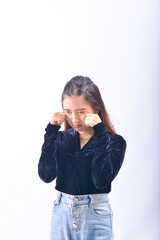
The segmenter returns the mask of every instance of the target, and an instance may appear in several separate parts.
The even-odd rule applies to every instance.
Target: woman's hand
[[[88,126],[91,126],[92,127],[101,122],[102,122],[102,121],[99,116],[98,114],[92,114],[88,113],[90,114],[86,114],[85,124]]]
[[[54,113],[53,114],[53,115],[51,119],[50,123],[54,125],[58,125],[61,126],[61,125],[64,121],[66,117],[66,113],[62,112],[56,112]]]

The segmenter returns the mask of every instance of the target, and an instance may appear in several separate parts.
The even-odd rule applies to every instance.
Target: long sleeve
[[[44,130],[46,131],[44,138],[44,142],[42,146],[42,150],[38,165],[38,173],[41,180],[47,183],[48,183],[55,179],[56,175],[56,140],[58,135],[58,131],[60,128],[61,127],[57,125],[53,125],[49,123],[47,126],[48,127]]]
[[[124,157],[126,148],[126,142],[123,138],[122,136],[115,134],[109,133],[104,123],[99,123],[93,127],[94,132],[96,139],[94,152],[95,152],[94,156],[92,160],[92,178],[96,188],[101,189],[103,189],[107,187],[116,176],[123,162]]]

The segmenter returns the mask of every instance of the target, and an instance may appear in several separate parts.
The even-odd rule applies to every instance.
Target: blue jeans
[[[50,236],[50,240],[113,240],[112,215],[113,215],[110,206],[107,194],[103,193],[103,194],[79,195],[75,195],[75,196],[63,193],[57,191],[57,197],[55,201],[54,201],[52,214]]]

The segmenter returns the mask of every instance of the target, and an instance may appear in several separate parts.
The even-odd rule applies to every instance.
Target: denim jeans
[[[112,215],[112,211],[108,199],[108,195],[104,193],[102,194],[80,195],[75,195],[75,196],[63,193],[57,191],[57,197],[55,201],[54,201],[52,213],[50,233],[50,240],[113,240]]]

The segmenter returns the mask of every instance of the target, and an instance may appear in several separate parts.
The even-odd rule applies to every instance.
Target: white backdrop
[[[107,109],[111,116],[117,132],[127,140],[127,149],[124,163],[119,174],[112,184],[112,191],[109,196],[114,214],[114,228],[115,240],[160,240],[160,221],[159,162],[159,108],[158,95],[160,87],[159,74],[160,11],[160,2],[156,0],[117,0],[113,1],[103,0],[60,0],[18,0],[0,0],[0,93],[1,115],[0,134],[1,138],[0,204],[0,239],[7,240],[11,239],[20,240],[49,240],[50,215],[55,192],[54,188],[55,182],[48,184],[43,183],[38,177],[37,168],[44,136],[44,130],[50,119],[53,112],[61,110],[60,96],[65,83],[72,77],[79,74],[90,77],[99,87]]]

